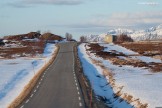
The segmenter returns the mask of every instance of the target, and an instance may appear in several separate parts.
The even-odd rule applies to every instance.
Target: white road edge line
[[[39,88],[39,85],[36,87]]]
[[[79,90],[78,85],[77,87],[76,75],[74,74],[74,78],[76,83],[77,89],[78,90]],[[79,106],[82,107],[82,103],[80,102],[79,101]],[[73,74],[74,72],[75,74],[75,69],[73,69]],[[80,94],[79,91],[78,92],[78,96]],[[81,100],[80,96],[78,99]],[[73,64],[74,62],[74,57],[73,59]],[[73,66],[74,68],[74,63]],[[74,53],[73,52],[73,54],[74,54]]]
[[[80,96],[78,99],[81,100]]]
[[[25,106],[23,105],[19,108],[23,108]]]
[[[28,103],[29,102],[29,98],[28,101],[27,99],[25,103]]]
[[[78,95],[80,95],[80,92],[78,92]]]
[[[32,93],[30,97],[33,97],[33,95]]]
[[[37,90],[34,90],[35,93]]]
[[[81,101],[79,104],[80,108],[82,105]]]

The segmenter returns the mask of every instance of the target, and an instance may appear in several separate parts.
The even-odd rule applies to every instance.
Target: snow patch
[[[42,67],[52,58],[52,54],[53,54],[56,48],[55,44],[50,44],[48,43],[45,48],[42,58],[31,58],[25,57],[13,59],[0,59],[0,70],[1,68],[0,75],[0,108],[5,108],[21,93],[23,89],[34,76],[41,68]]]

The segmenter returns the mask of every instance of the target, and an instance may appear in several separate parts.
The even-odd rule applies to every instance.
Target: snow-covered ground
[[[148,69],[137,67],[136,67],[125,65],[120,66],[112,64],[112,62],[108,60],[104,60],[103,58],[97,57],[92,54],[92,52],[89,56],[86,50],[85,45],[86,44],[81,44],[78,51],[84,70],[86,76],[89,78],[92,85],[96,94],[101,96],[105,96],[106,98],[110,100],[111,106],[114,108],[127,108],[131,107],[131,105],[135,105],[133,106],[138,107],[139,103],[137,102],[145,103],[143,104],[148,103],[148,108],[162,107],[162,92],[161,94],[162,88],[162,74],[161,72],[157,73],[153,73]],[[99,66],[93,63],[92,62],[90,58],[99,61],[112,73],[115,80],[115,85],[112,90],[110,86],[111,85],[107,85],[107,81],[109,81],[109,77],[103,77],[103,69]],[[123,98],[125,93],[129,94],[129,95],[133,96],[132,101],[129,106],[124,100],[120,103],[119,99],[115,101],[114,102],[113,93],[117,92],[123,85],[123,87],[121,90],[121,97]],[[126,49],[120,46],[112,44],[105,44],[104,47],[109,47],[104,50],[106,51],[115,50],[118,52],[122,52],[127,55],[132,54],[138,54],[137,53]],[[137,56],[132,59],[138,59],[147,62],[157,62],[157,63],[161,62],[160,60],[149,57],[141,56]],[[136,101],[138,100],[138,97],[140,101]]]
[[[117,51],[115,52],[119,54],[120,52],[126,55],[131,57],[132,59],[136,59],[137,61],[137,59],[147,63],[153,62],[157,63],[161,63],[161,60],[160,59],[156,59],[151,57],[143,56],[129,56],[132,55],[140,55],[138,53],[131,50],[125,48],[121,46],[113,44],[114,43],[109,43],[111,44],[101,44],[99,45],[104,47],[104,51],[106,52],[110,52],[114,50]],[[120,58],[125,58],[121,56],[120,56]]]
[[[57,47],[53,44],[47,44],[43,54],[43,57],[41,58],[32,58],[24,57],[13,59],[0,59],[0,108],[5,108],[20,94],[24,87],[24,86],[28,84],[28,83],[41,68],[43,66],[51,59],[52,55],[54,52],[56,48]]]
[[[127,49],[123,47],[118,45],[115,45],[112,43],[108,44],[101,44],[99,45],[105,47],[104,51],[110,52],[108,51],[116,50],[118,53],[121,52],[126,55],[134,55],[139,54],[135,52]]]
[[[112,107],[115,108],[132,108],[132,106],[128,104],[126,103],[128,102],[124,101],[120,102],[120,99],[118,99],[114,98],[114,92],[110,85],[107,85],[107,79],[103,77],[102,69],[98,66],[94,65],[88,55],[87,56],[86,51],[84,45],[86,44],[81,44],[78,49],[78,52],[80,59],[82,63],[83,69],[85,74],[88,78],[89,79],[95,93],[96,94],[103,97],[107,97],[105,98],[108,99],[108,103],[107,104]]]

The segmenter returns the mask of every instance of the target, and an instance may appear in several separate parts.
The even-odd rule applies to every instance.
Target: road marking
[[[78,92],[78,95],[80,95],[80,92]]]
[[[78,82],[76,80],[75,78],[75,82]]]
[[[19,108],[23,108],[25,106],[23,105]]]
[[[81,101],[79,104],[80,108],[82,105]]]
[[[74,76],[74,79],[76,79],[76,76]]]
[[[39,88],[39,85],[36,87]]]
[[[80,96],[79,99],[78,97],[79,101],[81,100]]]
[[[30,97],[33,97],[33,95],[32,93]]]
[[[28,103],[29,102],[29,98],[28,101],[27,99],[25,103]]]
[[[79,90],[78,86],[77,89],[78,90]]]
[[[34,90],[35,93],[37,90]]]
[[[41,77],[41,82],[43,80]]]
[[[46,74],[45,72],[44,75]]]
[[[77,86],[78,86],[77,82],[76,85]]]
[[[39,86],[41,83],[42,82],[39,82]]]
[[[44,74],[42,77],[44,78]]]

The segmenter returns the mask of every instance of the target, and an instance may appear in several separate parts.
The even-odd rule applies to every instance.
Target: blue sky
[[[45,32],[49,31],[55,34],[59,35],[64,36],[66,32],[72,33],[73,37],[77,38],[82,35],[91,34],[97,34],[106,33],[109,29],[118,28],[144,29],[161,24],[162,24],[162,0],[0,0],[0,36],[27,33],[31,31],[36,31],[41,30],[41,32]]]

